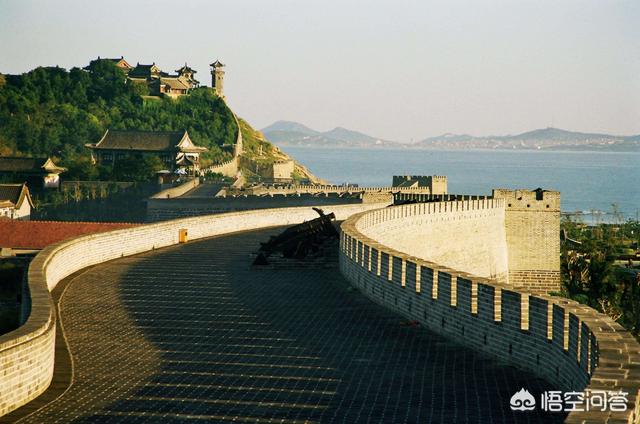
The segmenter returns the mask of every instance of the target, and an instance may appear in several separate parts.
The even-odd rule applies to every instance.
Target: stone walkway
[[[336,269],[251,269],[249,256],[273,231],[260,231],[194,242],[96,266],[77,276],[67,287],[61,299],[62,321],[73,361],[73,383],[62,396],[19,422],[42,423],[160,422],[167,423],[223,422],[297,423],[310,422],[345,423],[454,423],[541,422],[560,421],[562,417],[510,412],[509,397],[523,386],[533,393],[548,389],[547,384],[511,367],[502,366],[419,328],[401,326],[402,319],[352,291]]]
[[[219,183],[203,183],[186,193],[180,197],[185,197],[189,198],[193,197],[200,198],[212,198],[226,185]]]

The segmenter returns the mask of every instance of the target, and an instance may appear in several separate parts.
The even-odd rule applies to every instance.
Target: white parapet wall
[[[166,189],[159,192],[150,197],[153,199],[169,199],[179,197],[183,195],[196,188],[200,184],[200,180],[196,177],[185,182],[177,186]]]
[[[0,417],[34,399],[47,389],[53,376],[55,339],[55,314],[50,293],[62,279],[84,268],[115,259],[177,244],[180,230],[187,230],[188,241],[243,231],[296,224],[316,218],[318,214],[309,207],[268,209],[180,219],[80,237],[48,246],[35,257],[28,270],[28,282],[31,304],[31,312],[25,324],[11,332],[0,336]],[[335,213],[336,219],[343,220],[354,214],[386,206],[386,204],[356,204],[352,205],[322,205],[326,213]]]
[[[461,271],[472,273],[481,277],[496,279],[506,283],[508,276],[508,261],[505,231],[505,217],[504,200],[485,198],[472,200],[419,203],[375,211],[359,222],[359,230],[365,235],[383,244],[399,251],[410,252],[415,256]]]
[[[459,226],[468,205],[455,204],[433,206],[407,205],[365,212],[352,216],[341,225],[340,268],[344,276],[365,295],[374,301],[459,343],[531,372],[553,384],[557,391],[622,391],[627,393],[627,411],[578,411],[569,413],[565,423],[640,423],[640,345],[630,333],[607,316],[593,309],[564,298],[526,292],[478,275],[470,269],[466,272],[456,268],[460,262],[443,254],[440,248],[433,250],[394,238],[390,239],[395,248],[382,241],[386,236],[385,224],[409,238],[416,232],[415,225],[435,226],[438,231],[421,233],[431,237],[420,242],[449,246],[452,252],[461,252],[456,246],[469,243],[468,228]],[[497,208],[501,198],[492,202],[481,202],[468,209],[477,211],[477,219],[494,220],[493,214],[483,215],[480,210]],[[438,263],[438,258],[446,258],[453,267]],[[487,227],[477,222],[481,229],[491,230],[491,225]],[[408,228],[402,229],[402,223],[406,220]]]

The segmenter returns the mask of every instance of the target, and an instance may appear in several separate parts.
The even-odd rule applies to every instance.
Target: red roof
[[[137,226],[141,224],[122,223],[80,222],[40,221],[0,220],[0,247],[7,248],[40,249],[57,242],[87,234],[96,233]]]

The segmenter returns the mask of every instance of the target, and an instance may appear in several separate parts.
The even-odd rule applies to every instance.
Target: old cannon
[[[262,243],[257,256],[252,265],[268,265],[267,257],[275,253],[281,253],[284,258],[304,259],[310,254],[320,254],[322,246],[328,241],[337,239],[339,235],[333,224],[335,217],[335,213],[325,214],[320,208],[312,208],[319,214],[318,218],[298,224],[288,228],[276,236],[271,236],[267,242]]]

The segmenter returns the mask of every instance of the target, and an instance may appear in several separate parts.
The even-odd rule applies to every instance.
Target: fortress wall
[[[188,218],[85,236],[48,246],[35,257],[28,270],[28,282],[31,304],[31,310],[25,325],[0,337],[0,416],[12,411],[40,395],[50,384],[53,374],[55,338],[55,313],[50,291],[54,289],[60,280],[84,268],[121,257],[132,255],[179,243],[179,229],[187,229],[189,240],[261,228],[294,224],[316,218],[318,214],[309,207],[302,207],[239,212],[211,216]],[[384,204],[358,204],[324,207],[327,213],[334,212],[338,220],[343,220],[355,213],[386,206]]]
[[[392,184],[395,188],[402,184],[410,182],[412,184],[416,184],[417,187],[429,188],[432,195],[433,194],[447,194],[447,177],[443,176],[431,175],[427,176],[423,175],[393,175]]]
[[[203,174],[207,172],[211,172],[221,174],[228,177],[235,177],[239,170],[239,158],[243,151],[243,138],[240,124],[236,115],[232,112],[233,117],[237,128],[236,141],[234,145],[234,149],[233,158],[225,162],[208,167],[200,170],[200,174]]]
[[[421,193],[399,192],[393,192],[394,202],[398,203],[405,202],[437,202],[450,201],[473,200],[479,200],[490,199],[490,196],[482,195],[472,195],[450,194],[427,194]]]
[[[197,187],[200,183],[199,178],[193,178],[180,185],[163,190],[151,196],[152,199],[157,198],[166,199],[173,198],[181,196]]]
[[[272,179],[277,180],[291,179],[294,171],[295,166],[295,162],[292,160],[285,161],[281,161],[273,163],[272,168]]]
[[[465,272],[472,272],[480,277],[493,278],[506,282],[508,271],[508,262],[504,220],[504,208],[502,200],[483,199],[460,201],[412,204],[383,209],[372,213],[370,220],[362,219],[356,227],[365,235],[398,251],[411,252],[414,256]]]
[[[393,194],[389,193],[369,192],[365,192],[361,194],[362,198],[362,203],[381,203],[392,204],[394,201]]]
[[[200,173],[203,174],[209,172],[221,174],[228,177],[235,177],[238,172],[239,167],[238,166],[238,156],[237,156],[225,162],[205,168],[201,169]]]
[[[147,222],[155,222],[193,216],[199,216],[224,213],[228,212],[288,207],[317,206],[323,208],[336,205],[357,204],[363,203],[362,199],[350,197],[305,195],[301,196],[251,196],[203,198],[149,199],[147,201]],[[388,197],[386,202],[381,198],[369,203],[389,204],[393,201]]]
[[[305,184],[297,185],[291,184],[289,185],[260,187],[262,188],[253,190],[257,194],[267,193],[274,194],[285,194],[308,193],[359,193],[364,192],[387,193],[400,193],[423,194],[428,195],[432,193],[430,187],[395,187],[391,186],[379,187],[340,186],[338,185],[320,185]]]
[[[555,390],[623,390],[628,392],[628,410],[624,412],[571,412],[565,421],[571,423],[608,422],[640,423],[640,346],[633,336],[609,318],[588,307],[567,299],[529,293],[492,282],[473,273],[460,271],[414,256],[411,251],[403,252],[363,233],[378,234],[387,221],[393,226],[396,220],[411,219],[410,208],[403,206],[367,212],[352,216],[341,225],[340,268],[343,275],[367,297],[411,320],[417,321],[429,329],[459,343],[529,371],[553,384]],[[451,245],[458,242],[453,230],[448,233]],[[423,214],[441,213],[428,208]],[[450,213],[453,222],[457,212]],[[399,218],[407,213],[409,218]]]
[[[445,176],[434,176],[433,175],[431,185],[432,183],[432,194],[444,194],[448,193],[447,181],[447,177]]]

